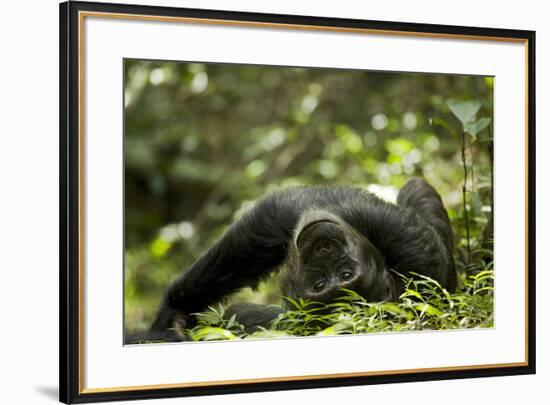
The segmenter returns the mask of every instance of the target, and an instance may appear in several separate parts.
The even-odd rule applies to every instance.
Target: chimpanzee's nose
[[[328,302],[336,300],[341,297],[346,294],[341,290],[343,288],[351,290],[354,290],[354,288],[358,282],[357,280],[349,281],[348,280],[344,281],[336,279],[329,282],[319,286],[320,288],[316,291],[307,294],[306,298],[319,302]]]

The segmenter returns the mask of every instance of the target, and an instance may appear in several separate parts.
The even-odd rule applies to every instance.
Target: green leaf
[[[202,340],[231,340],[236,339],[236,336],[231,332],[225,329],[217,327],[200,327],[197,331],[193,331],[192,335],[193,339],[197,341]]]
[[[491,121],[491,119],[489,118],[484,117],[474,122],[467,123],[464,127],[464,131],[469,134],[473,137],[476,138],[478,133],[487,128]]]
[[[198,313],[193,313],[192,315],[196,316],[197,320],[201,323],[211,325],[218,325],[223,322],[223,318],[224,310],[223,306],[219,304],[217,308],[212,306],[208,306],[208,310]]]
[[[325,329],[324,329],[316,334],[318,336],[331,336],[336,335],[338,334],[335,329],[334,326],[332,326]]]
[[[482,271],[471,277],[476,279],[476,281],[480,281],[483,279],[489,278],[492,279],[494,278],[494,271],[490,270],[484,270],[486,271]]]
[[[293,305],[295,309],[300,310],[302,307],[302,305],[295,300],[290,297],[285,297],[287,296],[283,297],[286,300],[291,304]]]
[[[449,108],[456,118],[460,120],[463,126],[464,127],[475,118],[475,116],[481,107],[481,102],[476,100],[461,101],[457,100],[450,99],[446,102]]]
[[[384,303],[380,305],[381,308],[386,311],[396,315],[400,315],[404,313],[405,312],[399,305],[392,303]]]
[[[227,328],[229,329],[234,325],[236,318],[237,314],[236,313],[228,320],[227,324]]]
[[[342,334],[351,331],[351,327],[352,327],[351,323],[347,322],[340,322],[324,329],[316,334],[318,336],[329,336]]]
[[[407,290],[402,294],[400,298],[403,298],[408,296],[412,296],[421,300],[422,300],[422,297],[420,293],[414,290],[409,289],[405,289]]]
[[[494,291],[494,287],[488,286],[489,287],[484,287],[476,290],[475,289],[474,294],[477,294],[484,291]]]
[[[293,336],[284,331],[270,330],[261,330],[253,333],[247,336],[246,335],[246,339],[262,338],[283,338]]]
[[[434,316],[438,317],[443,315],[443,313],[438,309],[428,304],[417,304],[416,309],[422,312],[421,317],[424,313],[430,316]]]

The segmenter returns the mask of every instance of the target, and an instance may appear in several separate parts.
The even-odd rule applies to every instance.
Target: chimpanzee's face
[[[364,297],[369,301],[380,301],[393,299],[395,294],[393,280],[387,271],[383,258],[370,241],[341,219],[333,214],[323,211],[310,211],[302,216],[294,235],[289,259],[292,273],[286,275],[293,278],[292,283],[295,297],[301,297],[319,302],[328,302],[343,296],[342,288],[352,290]]]

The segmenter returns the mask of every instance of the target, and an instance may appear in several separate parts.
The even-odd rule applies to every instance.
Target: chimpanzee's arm
[[[193,264],[191,268],[180,276],[170,285],[165,294],[162,304],[150,331],[163,331],[175,326],[184,327],[189,326],[189,315],[202,310],[242,287],[255,285],[283,262],[287,255],[288,245],[294,228],[302,210],[301,205],[294,203],[296,192],[275,193],[265,198],[230,227],[223,237],[219,240]]]

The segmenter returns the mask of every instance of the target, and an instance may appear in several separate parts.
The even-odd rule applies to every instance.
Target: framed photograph
[[[535,32],[528,31],[98,3],[66,2],[60,6],[60,401],[70,403],[201,395],[535,373]]]

